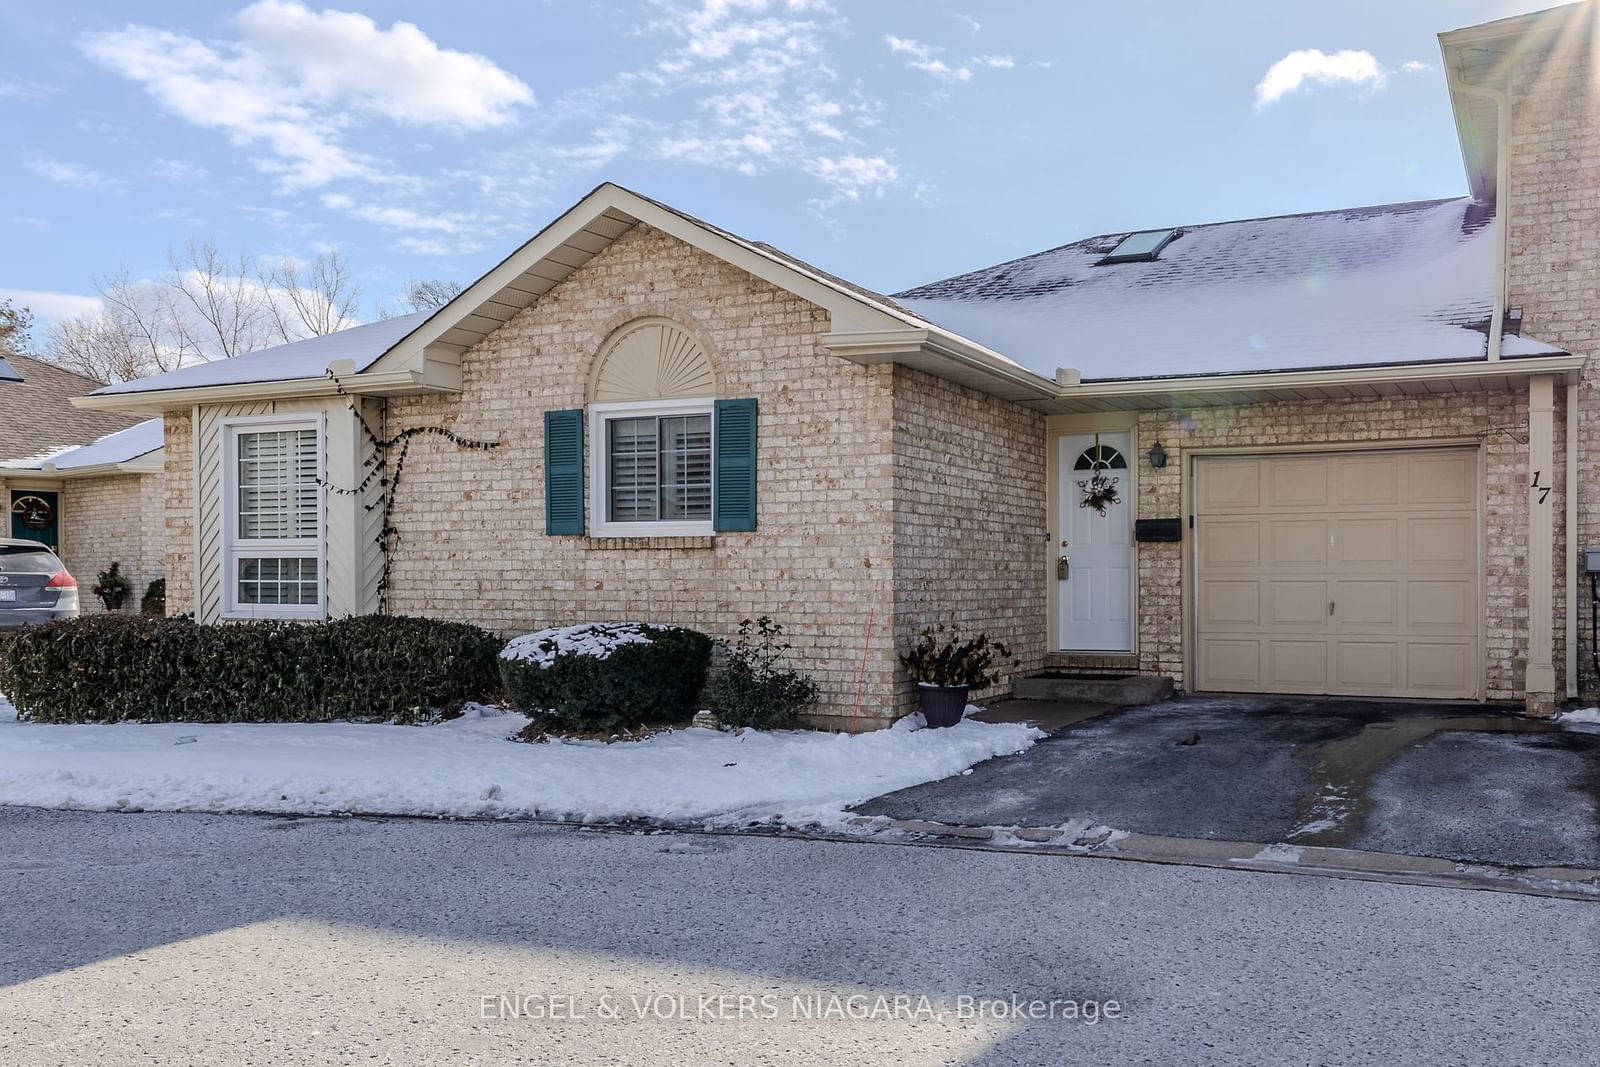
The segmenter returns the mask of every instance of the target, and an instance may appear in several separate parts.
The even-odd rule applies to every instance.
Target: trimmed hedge
[[[594,632],[603,640],[607,631],[635,630],[649,641],[617,644],[603,657],[579,651],[558,651],[555,639],[539,643],[547,649],[544,666],[534,659],[500,658],[499,665],[505,692],[517,710],[531,717],[553,719],[569,729],[584,731],[605,731],[688,717],[696,710],[713,649],[709,636],[686,628],[645,625],[613,626],[599,624],[588,628],[572,628],[562,633]],[[530,649],[530,638],[520,638],[507,647],[509,653],[519,644]]]
[[[59,621],[12,631],[0,643],[0,686],[25,718],[38,722],[188,721],[197,722],[302,722],[349,718],[403,721],[488,696],[496,689],[499,637],[475,626],[428,619],[369,615],[316,623],[253,621],[200,626],[187,617],[164,618],[106,614]]]

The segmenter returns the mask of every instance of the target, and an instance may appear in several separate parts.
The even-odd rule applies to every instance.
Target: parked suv
[[[30,540],[0,539],[0,630],[76,616],[79,611],[77,582],[57,557],[42,544]]]

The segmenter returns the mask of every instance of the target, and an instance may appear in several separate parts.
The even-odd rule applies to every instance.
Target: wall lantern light
[[[1160,469],[1165,467],[1167,459],[1167,454],[1159,440],[1149,450],[1148,457],[1151,467],[1155,469]]]

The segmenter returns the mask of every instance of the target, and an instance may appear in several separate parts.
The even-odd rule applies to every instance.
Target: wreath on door
[[[34,494],[15,498],[11,510],[20,520],[24,528],[33,531],[42,531],[48,529],[54,521],[54,509],[48,501]]]
[[[1120,479],[1106,472],[1116,469],[1127,469],[1126,460],[1118,450],[1108,445],[1102,445],[1097,434],[1094,445],[1080,454],[1074,465],[1074,471],[1089,471],[1089,477],[1075,481],[1081,493],[1079,506],[1093,510],[1098,515],[1105,515],[1108,507],[1121,502],[1119,492]]]

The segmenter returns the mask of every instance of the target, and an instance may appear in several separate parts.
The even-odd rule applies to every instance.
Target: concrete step
[[[1165,676],[1051,672],[1046,672],[1015,681],[1013,696],[1017,700],[1072,701],[1125,706],[1157,703],[1170,697],[1174,687],[1173,679]]]

